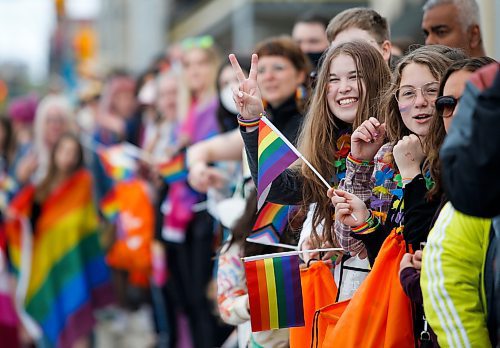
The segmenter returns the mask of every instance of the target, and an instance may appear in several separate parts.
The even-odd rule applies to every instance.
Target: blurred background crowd
[[[40,289],[30,283],[26,292],[20,295],[10,273],[21,274],[23,241],[19,242],[19,253],[8,248],[8,229],[21,229],[25,225],[1,227],[0,290],[15,300],[3,310],[0,342],[11,342],[12,346],[139,347],[236,347],[238,339],[234,324],[218,307],[225,300],[216,294],[217,255],[228,236],[227,228],[244,208],[229,205],[217,205],[236,191],[244,191],[241,161],[220,162],[233,154],[212,156],[210,147],[197,151],[186,159],[186,148],[238,127],[232,92],[238,81],[226,56],[235,52],[244,71],[250,70],[250,55],[257,50],[262,64],[262,95],[279,124],[279,114],[292,118],[300,116],[312,88],[320,58],[332,41],[325,32],[331,19],[343,11],[355,7],[371,7],[386,19],[390,29],[391,46],[383,46],[384,38],[376,43],[393,68],[413,45],[439,43],[439,28],[423,28],[423,0],[310,0],[306,1],[250,0],[0,0],[0,173],[2,222],[21,216],[31,223],[35,242],[40,234],[50,235],[38,256],[41,269],[31,268],[42,277]],[[95,247],[103,252],[78,266],[96,275],[84,285],[48,290],[42,287],[59,269],[43,255],[75,228],[82,231],[59,255],[83,249],[95,233]],[[80,299],[84,304],[91,296],[96,315],[91,319],[74,310],[63,313],[61,325],[42,325],[42,334],[14,314],[19,298],[32,303],[34,314],[51,310],[37,305],[84,287],[89,291]],[[500,1],[479,0],[483,51],[460,46],[468,55],[500,57]],[[160,165],[178,157],[196,173],[191,179],[171,180]],[[291,63],[299,78],[283,74],[283,61],[271,61],[277,57]],[[200,172],[218,168],[210,177]],[[241,155],[241,140],[233,150]],[[58,267],[77,267],[68,261]],[[288,135],[296,137],[297,125]],[[123,157],[135,159],[131,165]],[[224,147],[224,140],[214,146]]]

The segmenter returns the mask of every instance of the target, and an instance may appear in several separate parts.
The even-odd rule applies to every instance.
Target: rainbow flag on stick
[[[294,147],[266,117],[261,117],[259,124],[258,149],[258,210],[262,207],[269,192],[273,180],[278,176],[299,158]]]
[[[186,155],[184,150],[174,157],[169,161],[159,164],[158,167],[159,172],[166,182],[170,184],[178,181],[185,180],[187,177],[188,172],[186,164]]]
[[[120,144],[107,147],[101,146],[96,149],[106,174],[116,181],[127,180],[133,178],[137,169],[137,157],[134,149],[126,144]]]
[[[331,186],[307,160],[266,117],[261,117],[259,124],[258,151],[258,183],[257,187],[258,195],[258,210],[262,207],[265,201],[271,187],[272,181],[291,165],[295,161],[300,158],[318,177],[325,185],[329,189]]]
[[[328,189],[332,188],[326,180],[294,146],[266,117],[261,117],[259,123],[258,152],[258,181],[257,185],[258,211],[262,207],[266,199],[272,184],[272,181],[291,165],[295,161],[300,158],[321,181]],[[352,213],[351,215],[356,222],[358,220]]]
[[[299,269],[299,258],[296,252],[291,252],[295,254],[271,258],[260,259],[250,258],[245,258],[244,261],[248,289],[251,319],[252,332],[291,327],[304,326],[304,318],[302,293]]]
[[[297,209],[297,206],[283,205],[266,202],[260,211],[252,230],[253,233],[246,239],[255,242],[261,242],[265,244],[274,243],[279,243],[279,237],[283,232],[289,220],[290,215],[294,213]]]

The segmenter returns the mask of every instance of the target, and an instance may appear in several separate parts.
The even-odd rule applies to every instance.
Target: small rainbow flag
[[[185,151],[181,151],[181,152],[169,161],[159,164],[158,167],[159,172],[166,182],[170,184],[178,181],[185,180],[187,177],[188,171],[187,171]]]
[[[295,212],[297,208],[296,206],[275,204],[275,203],[266,202],[260,211],[252,230],[253,233],[247,238],[254,241],[261,241],[269,243],[279,243],[279,237],[283,232],[289,220],[289,216]]]
[[[123,144],[120,144],[107,147],[101,147],[97,150],[106,174],[116,181],[127,180],[133,178],[137,167],[137,159],[128,151],[128,147]]]
[[[106,218],[107,219],[111,222],[115,222],[117,220],[119,212],[120,205],[115,192],[115,189],[111,189],[102,199],[100,203],[101,211]]]
[[[259,122],[258,153],[258,210],[262,207],[265,201],[271,187],[272,181],[299,158],[295,148],[271,122],[266,117],[262,117]]]
[[[299,258],[297,254],[293,255],[253,260],[249,259],[244,261],[249,298],[252,332],[283,328],[304,326],[304,317],[302,292],[299,269]]]

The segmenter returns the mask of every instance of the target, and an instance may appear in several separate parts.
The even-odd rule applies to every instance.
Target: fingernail
[[[238,94],[238,95],[241,99],[243,97],[243,93],[240,91]]]

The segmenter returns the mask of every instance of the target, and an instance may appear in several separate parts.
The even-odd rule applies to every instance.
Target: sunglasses
[[[451,117],[460,98],[455,98],[451,96],[439,96],[435,101],[436,111],[437,109],[438,114],[445,118]]]

